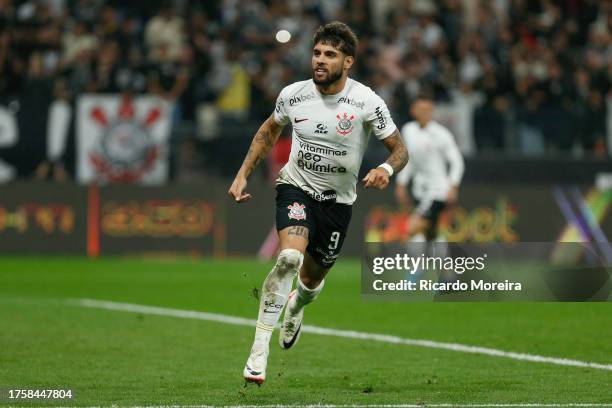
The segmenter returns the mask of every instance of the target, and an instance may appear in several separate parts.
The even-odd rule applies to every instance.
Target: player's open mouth
[[[315,73],[318,74],[323,74],[328,72],[326,70],[321,68],[317,68],[316,70],[315,68]]]

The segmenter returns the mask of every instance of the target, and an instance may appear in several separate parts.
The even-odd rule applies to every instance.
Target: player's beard
[[[322,80],[318,80],[316,77],[316,69],[315,67],[312,71],[312,75],[314,83],[324,88],[325,88],[331,85],[337,81],[341,78],[343,74],[343,70],[341,68],[337,71],[329,71],[327,78]]]

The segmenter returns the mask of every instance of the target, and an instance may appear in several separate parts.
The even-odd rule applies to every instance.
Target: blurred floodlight
[[[276,36],[275,37],[278,42],[282,43],[286,43],[290,41],[291,37],[291,35],[289,31],[285,30],[279,30],[276,34]]]

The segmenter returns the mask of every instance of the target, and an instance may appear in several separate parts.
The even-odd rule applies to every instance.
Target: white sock
[[[276,264],[264,281],[260,301],[259,311],[254,342],[254,347],[268,347],[271,336],[293,285],[293,279],[298,273],[303,261],[303,255],[297,249],[284,249],[279,254]]]
[[[423,233],[420,233],[416,234],[408,241],[413,242],[425,242],[427,241],[425,236]]]
[[[295,298],[295,302],[291,302],[288,306],[290,307],[290,312],[295,315],[295,314],[299,313],[304,306],[314,301],[322,290],[324,286],[325,280],[322,280],[320,284],[314,289],[310,289],[304,285],[298,274],[297,283],[297,295]]]

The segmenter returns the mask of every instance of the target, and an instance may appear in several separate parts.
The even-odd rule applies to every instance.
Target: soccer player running
[[[287,124],[292,124],[292,145],[289,161],[279,172],[276,189],[276,226],[279,236],[281,250],[273,268],[263,282],[254,342],[243,373],[247,381],[262,384],[265,380],[270,337],[282,311],[285,310],[279,341],[282,349],[289,349],[295,345],[300,335],[305,305],[315,300],[324,286],[324,279],[339,255],[351,217],[351,207],[356,199],[356,182],[370,131],[389,149],[390,154],[386,162],[368,172],[363,181],[366,188],[385,189],[391,176],[402,169],[408,160],[408,153],[384,101],[368,87],[348,77],[349,70],[354,63],[358,41],[353,31],[345,23],[333,22],[318,28],[313,38],[312,79],[294,83],[285,87],[279,95],[274,112],[260,127],[228,192],[239,203],[247,201],[253,197],[246,192],[247,180],[253,169],[268,153]],[[297,275],[296,290],[292,291],[293,281]]]
[[[432,96],[426,93],[418,94],[411,107],[411,114],[415,120],[404,125],[401,132],[405,144],[413,157],[396,178],[395,196],[401,208],[408,209],[412,203],[407,192],[407,185],[412,178],[412,196],[415,200],[414,208],[409,221],[409,240],[421,233],[428,242],[435,240],[437,231],[440,214],[447,206],[455,204],[458,196],[458,190],[464,171],[464,163],[463,158],[450,131],[442,125],[432,119],[434,105]]]

